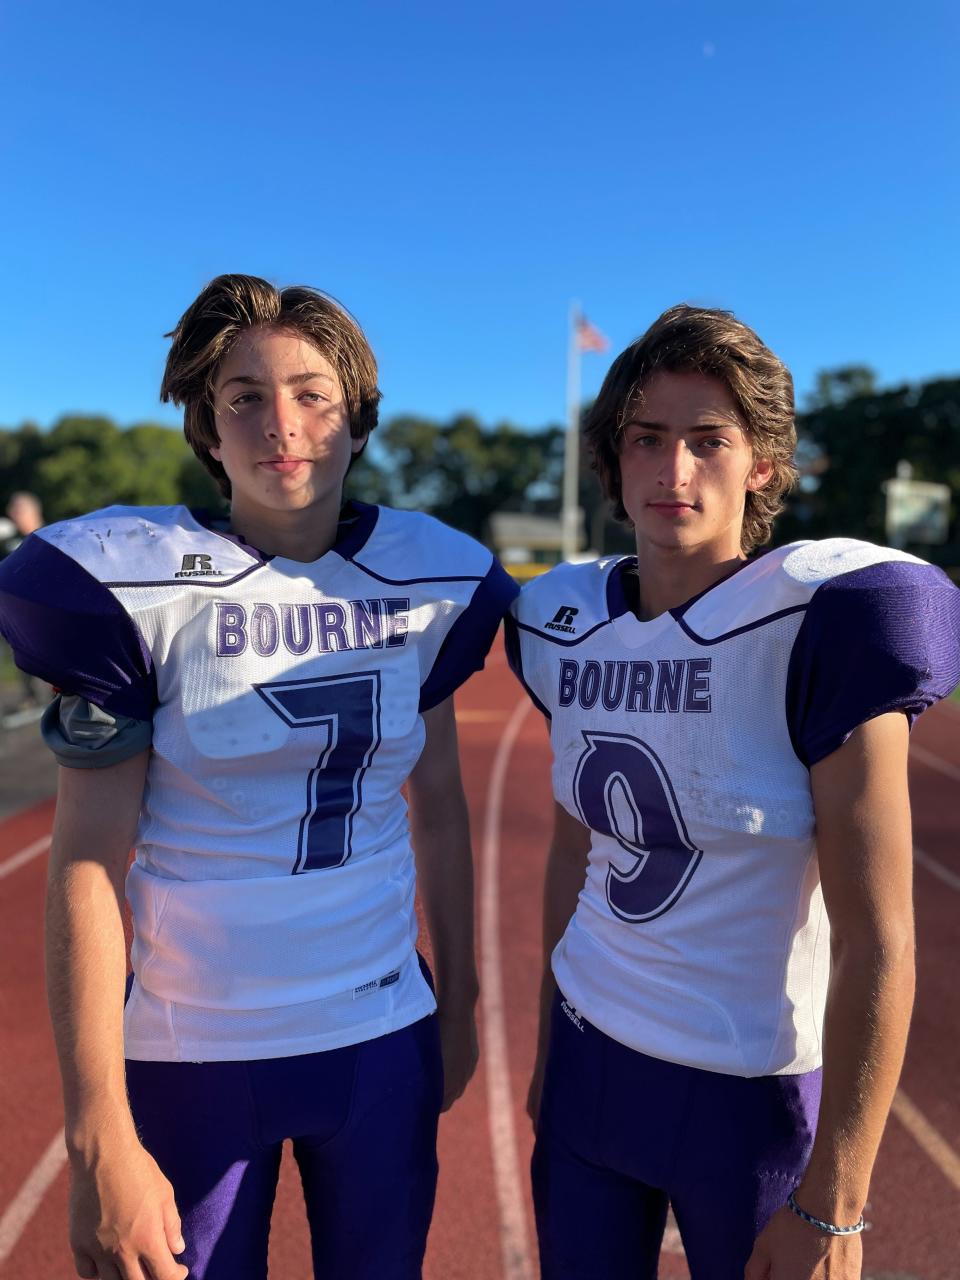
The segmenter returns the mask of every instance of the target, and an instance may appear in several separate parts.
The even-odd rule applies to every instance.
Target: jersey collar
[[[358,553],[370,538],[379,517],[379,506],[349,500],[341,507],[335,540],[329,550],[346,559],[350,559]],[[244,540],[241,536],[229,530],[227,515],[207,509],[190,510],[191,515],[202,527],[240,547],[261,564],[269,563],[274,557],[264,553]]]
[[[632,647],[647,643],[678,622],[691,607],[711,592],[722,586],[748,566],[756,561],[756,557],[746,559],[717,581],[676,607],[649,620],[641,621],[634,612],[628,585],[629,575],[637,575],[637,559],[633,556],[624,556],[613,564],[607,580],[606,600],[609,617],[622,642]]]

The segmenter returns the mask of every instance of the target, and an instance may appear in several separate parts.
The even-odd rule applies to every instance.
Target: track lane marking
[[[509,1075],[499,942],[498,861],[504,783],[509,757],[531,705],[526,699],[516,705],[499,744],[488,789],[482,858],[484,885],[481,896],[481,937],[483,945],[483,1012],[486,1047],[489,1117],[501,1230],[505,1280],[534,1280],[522,1196]],[[62,1129],[41,1157],[0,1219],[0,1263],[6,1261],[67,1159]],[[960,1157],[901,1089],[896,1093],[891,1110],[928,1157],[956,1189],[960,1190]],[[5,877],[48,850],[52,838],[47,834],[0,863],[0,879]],[[917,863],[955,890],[960,890],[960,877],[920,849],[913,850]],[[960,770],[925,749],[914,745],[910,752],[919,762],[955,780],[960,780]],[[680,1242],[664,1241],[669,1250]]]
[[[922,747],[911,744],[910,755],[920,763],[939,772],[955,781],[960,781],[960,769],[944,760],[934,753]]]
[[[520,703],[515,709],[498,746],[487,795],[482,862],[481,924],[485,1055],[487,1062],[488,1108],[498,1204],[500,1209],[501,1241],[505,1280],[532,1280],[533,1273],[518,1173],[519,1164],[510,1090],[499,943],[498,881],[499,840],[504,784],[509,757],[531,703]],[[927,1156],[959,1190],[960,1186],[960,1159],[902,1090],[898,1090],[891,1109]],[[955,889],[960,889],[960,878],[920,849],[913,850],[917,863]],[[923,748],[910,748],[919,762],[960,780],[960,772]],[[682,1244],[672,1222],[663,1242],[664,1251],[682,1253]]]
[[[481,965],[481,1001],[490,1133],[499,1216],[504,1280],[534,1280],[534,1265],[528,1237],[514,1121],[508,1057],[500,945],[499,902],[499,851],[504,788],[510,757],[522,725],[533,704],[525,698],[515,706],[497,748],[487,792],[481,862],[482,878],[480,909]],[[684,1256],[683,1246],[671,1212],[660,1251]]]
[[[6,1261],[47,1192],[59,1174],[67,1159],[63,1128],[55,1136],[0,1219],[0,1264]]]
[[[499,899],[499,835],[502,816],[504,786],[510,755],[532,703],[525,697],[514,708],[496,750],[487,791],[481,861],[482,879],[480,909],[481,969],[481,1002],[490,1136],[500,1228],[501,1251],[504,1280],[534,1280],[533,1260],[528,1237],[515,1128],[509,1069],[500,944]]]
[[[50,847],[51,837],[49,834],[35,841],[7,859],[0,864],[0,880],[46,851]]]
[[[928,1157],[952,1184],[960,1192],[960,1157],[903,1091],[898,1088],[893,1101],[891,1110]]]
[[[945,866],[932,856],[920,848],[914,847],[913,853],[915,862],[954,890],[960,891],[960,876]]]

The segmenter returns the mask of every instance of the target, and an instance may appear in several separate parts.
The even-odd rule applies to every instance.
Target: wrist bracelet
[[[823,1232],[830,1235],[840,1236],[858,1234],[864,1230],[865,1223],[862,1213],[857,1224],[849,1226],[841,1226],[826,1222],[809,1214],[798,1205],[792,1191],[787,1200],[787,1207],[799,1218]]]

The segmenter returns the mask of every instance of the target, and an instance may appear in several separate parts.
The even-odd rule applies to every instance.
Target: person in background
[[[729,313],[680,305],[667,311],[614,361],[584,428],[605,493],[635,534],[635,555],[559,567],[529,585],[513,607],[507,642],[512,666],[549,721],[556,805],[543,902],[545,963],[539,1048],[528,1104],[536,1125],[533,1182],[543,1278],[654,1278],[668,1206],[671,1202],[694,1280],[853,1280],[861,1275],[863,1214],[872,1168],[900,1071],[913,997],[912,843],[907,780],[908,729],[917,716],[960,680],[960,594],[941,571],[906,553],[845,538],[797,543],[760,553],[794,478],[794,400],[791,374],[752,330]]]
[[[0,521],[0,560],[4,559],[19,547],[28,536],[44,526],[41,502],[33,493],[26,491],[16,491],[11,495],[6,507],[6,519]],[[31,718],[50,701],[52,694],[49,686],[44,682],[17,668],[19,695],[14,711],[23,713]]]
[[[185,407],[185,436],[232,504],[222,524],[181,507],[111,508],[42,530],[0,567],[2,624],[21,665],[64,691],[44,718],[44,734],[61,764],[48,893],[48,989],[63,1080],[72,1181],[71,1236],[79,1276],[109,1280],[265,1280],[269,1224],[284,1139],[291,1139],[303,1182],[317,1276],[405,1280],[420,1276],[437,1175],[437,1115],[461,1094],[476,1067],[472,870],[468,820],[459,769],[453,692],[482,663],[516,587],[487,549],[427,516],[344,501],[344,480],[377,423],[377,363],[357,322],[331,298],[303,285],[280,290],[256,276],[224,275],[207,285],[174,328],[161,396]],[[436,963],[436,994],[415,950],[414,882],[419,885]],[[125,953],[120,905],[130,846],[137,850],[125,884],[133,915],[132,984],[124,1011]]]
[[[7,556],[20,545],[26,537],[43,527],[44,522],[41,503],[34,493],[26,491],[17,491],[12,494],[7,504],[6,514],[12,526],[12,531],[6,534],[2,553]]]

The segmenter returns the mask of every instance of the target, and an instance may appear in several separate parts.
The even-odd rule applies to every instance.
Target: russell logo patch
[[[224,576],[223,572],[212,567],[212,556],[205,554],[185,554],[182,558],[181,569],[173,575],[176,579],[199,576]]]
[[[545,624],[545,629],[568,633],[575,633],[575,627],[573,621],[579,610],[575,607],[563,605],[558,609],[553,619]]]
[[[353,999],[357,999],[392,985],[399,981],[400,970],[398,969],[380,978],[360,985],[354,988],[353,995]]]

